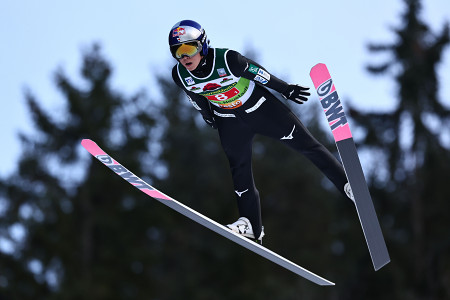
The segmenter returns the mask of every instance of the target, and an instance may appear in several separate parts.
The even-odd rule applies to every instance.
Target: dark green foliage
[[[152,263],[155,258],[152,242],[147,236],[148,224],[136,224],[136,220],[144,220],[152,215],[151,203],[135,196],[122,182],[100,166],[92,163],[79,145],[82,138],[92,138],[107,148],[126,165],[144,176],[152,174],[139,161],[144,159],[149,162],[154,159],[148,149],[153,140],[149,137],[155,123],[148,99],[142,92],[128,98],[110,88],[109,81],[112,67],[101,57],[99,46],[95,45],[84,54],[82,74],[85,88],[77,88],[62,71],[56,72],[55,81],[66,103],[66,111],[63,116],[45,111],[31,93],[26,94],[28,105],[36,131],[33,135],[22,135],[23,151],[16,173],[1,181],[0,190],[1,197],[7,201],[7,207],[2,216],[2,236],[7,237],[7,229],[20,224],[26,234],[15,246],[14,255],[1,260],[2,278],[5,284],[0,291],[8,299],[106,299],[139,291],[137,287],[142,280],[140,266]],[[122,276],[110,276],[118,273]]]
[[[370,72],[376,74],[393,74],[398,88],[395,109],[389,112],[375,113],[362,113],[352,109],[352,117],[368,132],[360,142],[362,148],[367,147],[379,156],[373,160],[386,161],[387,174],[381,177],[374,173],[373,179],[372,193],[379,202],[378,212],[382,217],[393,262],[388,268],[392,274],[393,283],[396,288],[395,297],[399,299],[450,299],[449,282],[450,237],[447,231],[450,225],[446,212],[450,211],[449,199],[450,189],[448,182],[450,171],[450,157],[449,144],[445,145],[442,138],[449,135],[450,111],[438,98],[439,83],[437,69],[443,55],[443,51],[450,43],[449,23],[445,24],[439,33],[432,33],[428,26],[420,19],[421,3],[417,0],[407,0],[402,26],[393,30],[397,38],[395,44],[379,45],[370,45],[369,50],[375,53],[386,52],[391,56],[390,61],[379,65],[367,67]]]

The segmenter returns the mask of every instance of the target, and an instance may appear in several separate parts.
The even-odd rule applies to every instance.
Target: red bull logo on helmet
[[[173,32],[172,36],[174,37],[178,37],[186,34],[186,32],[184,28],[182,27],[178,27],[174,29]]]

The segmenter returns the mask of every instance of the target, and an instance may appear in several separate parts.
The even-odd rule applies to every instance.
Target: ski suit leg
[[[222,146],[228,159],[233,181],[240,216],[248,218],[251,223],[255,237],[259,237],[262,229],[261,211],[259,194],[256,188],[253,177],[252,168],[252,144],[254,133],[237,115],[235,118],[230,118],[216,117],[216,121]]]
[[[267,99],[254,113],[250,113],[251,117],[252,125],[257,133],[271,137],[282,142],[302,154],[312,162],[329,179],[345,197],[344,186],[347,180],[343,167],[333,154],[318,141],[317,141],[291,110],[268,91],[261,91],[262,96]]]

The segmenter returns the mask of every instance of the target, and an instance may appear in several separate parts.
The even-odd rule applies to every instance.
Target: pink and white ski
[[[355,200],[355,205],[375,270],[379,269],[391,261],[378,220],[376,213],[367,185],[356,148],[342,104],[336,90],[330,74],[325,64],[317,64],[311,69],[310,76],[313,82],[336,143],[348,181],[352,189]]]
[[[264,247],[253,241],[235,233],[226,227],[203,215],[161,192],[144,181],[132,173],[122,165],[115,160],[100,148],[94,141],[87,139],[83,139],[81,143],[85,149],[101,162],[125,180],[149,196],[198,223],[261,256],[319,285],[325,286],[334,285],[334,283],[325,279],[294,263],[274,252]]]

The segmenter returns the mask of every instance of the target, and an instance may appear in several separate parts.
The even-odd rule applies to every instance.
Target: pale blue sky
[[[18,131],[31,132],[30,119],[25,106],[23,89],[28,87],[40,101],[43,107],[54,112],[63,111],[64,100],[55,87],[52,76],[59,66],[76,82],[80,83],[79,69],[81,62],[81,50],[85,49],[95,41],[101,41],[103,53],[114,67],[113,88],[130,95],[141,89],[146,89],[150,95],[158,95],[153,87],[156,74],[169,74],[171,66],[174,62],[169,53],[167,43],[168,33],[173,24],[182,19],[193,19],[204,26],[213,46],[230,48],[243,52],[250,46],[257,51],[260,63],[273,73],[290,82],[313,86],[309,76],[309,69],[318,62],[327,63],[341,97],[364,109],[389,109],[395,102],[395,86],[386,78],[375,78],[364,71],[364,65],[370,62],[382,61],[387,57],[376,57],[366,50],[367,42],[382,42],[393,41],[393,34],[389,28],[400,24],[400,15],[404,8],[402,0],[379,0],[265,1],[197,1],[190,3],[183,1],[156,1],[132,0],[128,1],[98,0],[61,1],[53,0],[0,0],[0,88],[1,92],[0,127],[1,148],[0,153],[0,176],[5,176],[13,171],[20,152],[20,146],[17,136]],[[435,30],[440,29],[445,20],[450,20],[450,4],[448,0],[424,0],[422,17]],[[447,50],[439,70],[441,77],[441,98],[450,108],[450,49]],[[307,105],[319,105],[310,100]]]

